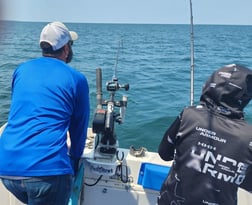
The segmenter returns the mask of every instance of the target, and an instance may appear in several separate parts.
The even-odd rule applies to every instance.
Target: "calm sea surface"
[[[74,45],[74,58],[71,65],[87,76],[89,82],[91,105],[91,113],[90,126],[96,104],[96,68],[101,68],[103,77],[103,98],[108,99],[105,86],[106,82],[111,80],[114,73],[119,43],[123,44],[118,56],[117,75],[120,84],[130,83],[129,91],[118,91],[116,96],[119,101],[122,94],[128,95],[128,105],[124,124],[116,126],[117,134],[121,147],[128,148],[131,144],[136,147],[143,146],[150,151],[156,151],[160,141],[166,129],[184,107],[190,104],[190,25],[142,25],[120,24],[87,24],[73,23],[65,25],[79,33],[79,39]],[[226,64],[237,63],[252,68],[252,26],[195,25],[194,30],[195,56],[195,83],[194,104],[197,104],[203,83],[214,70]],[[3,22],[0,25],[0,112],[0,126],[7,121],[11,96],[11,82],[12,74],[17,65],[27,60],[41,56],[39,45],[39,34],[45,23]],[[246,118],[252,123],[252,105],[250,104],[246,110]]]

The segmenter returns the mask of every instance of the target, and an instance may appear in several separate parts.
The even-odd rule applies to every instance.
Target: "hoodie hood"
[[[214,72],[206,82],[203,88],[201,97],[200,98],[200,103],[205,105],[210,108],[214,111],[232,118],[243,118],[244,116],[243,110],[247,104],[248,104],[252,97],[252,70],[240,65],[232,64],[223,67]]]

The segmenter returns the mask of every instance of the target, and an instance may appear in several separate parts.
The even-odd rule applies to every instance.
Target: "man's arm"
[[[88,127],[90,110],[89,97],[89,89],[87,81],[84,75],[82,79],[77,85],[75,106],[70,125],[69,129],[71,144],[70,151],[69,153],[72,159],[76,159],[76,160],[80,158],[83,152],[87,135],[87,131]]]
[[[170,127],[168,128],[163,137],[159,146],[158,152],[160,156],[163,160],[168,161],[173,160],[174,156],[175,146],[175,139],[178,132],[178,130],[180,126],[180,117],[177,117]]]

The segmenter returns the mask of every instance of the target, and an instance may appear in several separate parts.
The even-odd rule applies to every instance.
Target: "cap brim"
[[[74,41],[78,39],[78,34],[77,33],[73,31],[69,31],[71,38],[72,41]]]

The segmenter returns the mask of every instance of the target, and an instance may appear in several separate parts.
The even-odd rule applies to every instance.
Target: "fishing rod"
[[[192,4],[192,0],[190,0],[190,17],[191,33],[191,44],[190,42],[191,50],[191,58],[190,75],[190,105],[193,105],[194,101],[194,32],[193,15]]]
[[[123,42],[121,39],[118,43],[118,47],[116,56],[116,60],[114,69],[114,73],[112,79],[113,81],[113,79],[118,77],[116,77],[117,75],[117,70],[119,58],[119,53],[121,49],[123,46]]]
[[[93,132],[99,136],[98,148],[99,154],[102,154],[114,156],[117,150],[117,139],[115,131],[115,123],[123,124],[127,105],[127,96],[123,95],[121,100],[116,100],[115,97],[117,90],[124,89],[125,91],[129,90],[129,83],[123,84],[119,84],[117,76],[117,69],[119,50],[121,48],[118,48],[115,67],[114,68],[114,72],[112,78],[112,80],[107,82],[106,85],[107,90],[110,94],[108,100],[104,100],[102,96],[102,72],[100,68],[97,68],[96,72],[97,102],[97,107],[94,118],[93,123]],[[115,108],[120,108],[118,113]],[[102,107],[106,107],[105,109]]]

